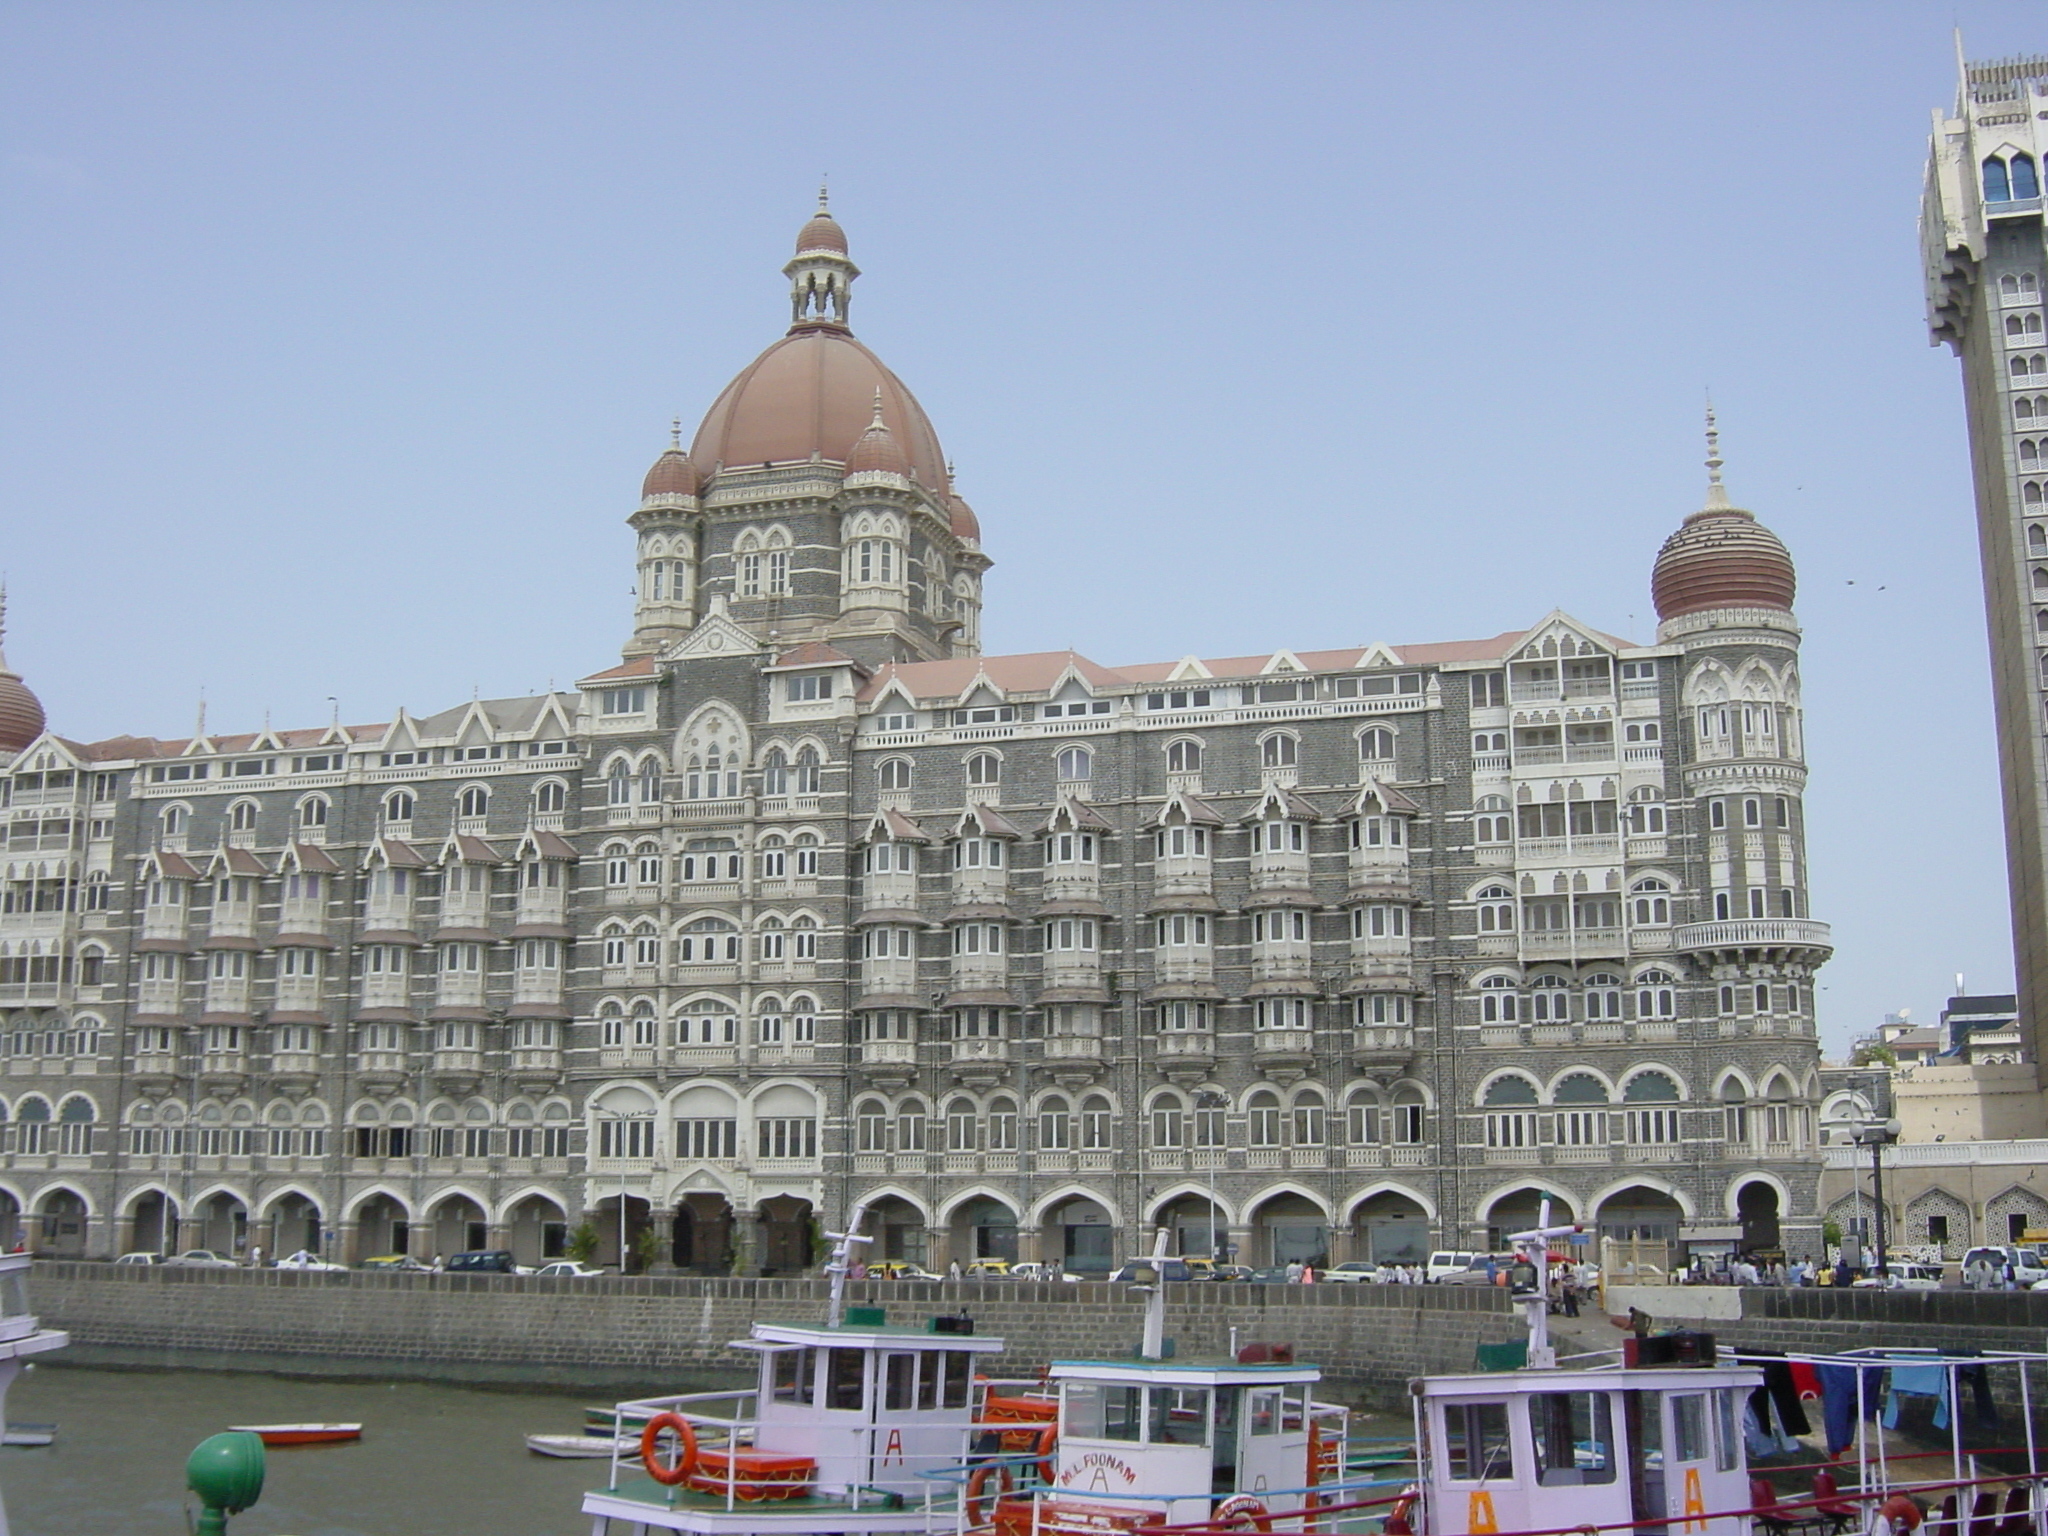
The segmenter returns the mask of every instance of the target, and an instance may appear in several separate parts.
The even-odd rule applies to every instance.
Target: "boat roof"
[[[1512,1396],[1547,1392],[1627,1389],[1670,1391],[1703,1390],[1719,1387],[1756,1387],[1763,1377],[1758,1366],[1681,1366],[1625,1368],[1617,1364],[1586,1368],[1529,1368],[1511,1371],[1434,1375],[1415,1379],[1411,1390],[1418,1396]]]
[[[1105,1360],[1055,1360],[1047,1369],[1052,1378],[1133,1383],[1156,1382],[1178,1386],[1255,1385],[1321,1381],[1320,1367],[1306,1363],[1284,1364],[1272,1362],[1244,1364],[1227,1355],[1178,1357],[1160,1361],[1136,1357]]]
[[[838,1326],[756,1322],[750,1339],[733,1342],[733,1348],[758,1350],[777,1346],[845,1348],[849,1349],[940,1350],[997,1353],[1004,1349],[1004,1341],[998,1337],[948,1332],[930,1332],[925,1324],[863,1324],[843,1323]]]

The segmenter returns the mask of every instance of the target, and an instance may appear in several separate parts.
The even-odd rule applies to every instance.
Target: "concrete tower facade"
[[[2043,282],[2048,276],[2048,246],[2044,246],[2042,167],[2048,144],[2048,56],[1962,64],[1954,112],[1935,112],[1921,222],[1931,340],[1950,345],[1960,358],[1976,498],[2004,804],[2017,986],[2022,1021],[2037,1074],[2048,1070],[2048,764],[2048,338],[2044,330]]]

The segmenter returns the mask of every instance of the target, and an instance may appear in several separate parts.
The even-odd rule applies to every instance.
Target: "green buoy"
[[[225,1536],[228,1515],[246,1510],[259,1500],[265,1478],[265,1447],[257,1434],[245,1432],[223,1432],[201,1442],[189,1456],[186,1469],[188,1488],[197,1495],[205,1507],[195,1527],[195,1536]]]

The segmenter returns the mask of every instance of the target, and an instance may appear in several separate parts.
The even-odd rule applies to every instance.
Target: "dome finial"
[[[869,429],[884,427],[883,410],[883,395],[881,387],[877,385],[874,390],[873,397],[872,417]]]
[[[680,416],[672,417],[671,435],[671,447],[677,449],[681,448],[680,438],[682,422]]]
[[[1724,462],[1721,456],[1716,413],[1709,397],[1705,409],[1707,454],[1705,464],[1708,471],[1708,487],[1705,509],[1719,510],[1730,506],[1721,474]]]
[[[821,183],[818,196],[819,196],[818,213],[829,213],[829,175],[821,175]]]

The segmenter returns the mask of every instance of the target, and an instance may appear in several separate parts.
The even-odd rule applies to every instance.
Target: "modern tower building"
[[[2048,1085],[2048,831],[2048,337],[2044,331],[2043,281],[2048,274],[2048,245],[2044,245],[2043,156],[2048,147],[2048,56],[1963,64],[1954,112],[1935,112],[1921,222],[1931,338],[1949,344],[1960,357],[1976,499],[2002,783],[2018,998],[2030,1059]]]
[[[50,732],[20,679],[0,669],[0,1241],[18,1224],[44,1250],[323,1245],[344,1257],[505,1245],[538,1260],[589,1219],[604,1245],[696,1271],[795,1269],[811,1260],[813,1224],[868,1201],[888,1259],[1036,1258],[1099,1274],[1165,1224],[1185,1247],[1259,1261],[1422,1258],[1432,1246],[1485,1247],[1532,1219],[1542,1197],[1611,1237],[1818,1248],[1814,971],[1830,948],[1806,904],[1803,736],[1793,567],[1782,543],[1726,497],[1711,445],[1707,494],[1654,561],[1655,641],[1622,640],[1561,612],[1521,616],[1485,639],[1367,644],[1358,614],[1327,615],[1322,648],[1206,658],[1183,636],[1157,661],[1111,666],[1068,652],[981,654],[982,538],[920,403],[849,329],[854,268],[841,226],[821,209],[788,264],[793,322],[653,464],[630,511],[639,591],[622,661],[589,657],[576,690],[302,730],[81,743]]]

